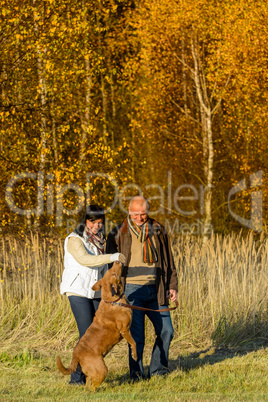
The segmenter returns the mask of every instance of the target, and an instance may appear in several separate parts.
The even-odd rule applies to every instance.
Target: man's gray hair
[[[148,199],[142,196],[134,196],[130,201],[129,205],[129,209],[131,209],[131,206],[133,202],[145,203],[146,205],[146,209],[148,213],[150,207]]]

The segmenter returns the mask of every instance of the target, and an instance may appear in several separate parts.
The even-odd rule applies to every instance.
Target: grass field
[[[56,369],[55,358],[58,353],[66,365],[70,362],[73,348],[77,341],[77,329],[66,298],[59,295],[59,285],[62,271],[63,252],[62,241],[41,238],[36,234],[27,239],[6,238],[1,240],[0,269],[0,401],[42,400],[47,401],[122,400],[163,400],[170,401],[209,400],[214,401],[229,400],[268,400],[268,242],[264,237],[255,242],[252,235],[246,238],[233,235],[223,238],[215,235],[204,247],[201,240],[184,237],[173,240],[173,249],[179,277],[179,307],[172,314],[175,333],[170,350],[170,374],[163,378],[157,378],[133,384],[129,382],[127,343],[123,341],[105,358],[109,371],[107,378],[94,395],[83,387],[68,386],[69,378],[62,376]],[[151,324],[147,322],[146,332],[145,367],[149,364],[150,355],[154,337]]]
[[[192,400],[205,401],[217,401],[230,400],[239,401],[254,400],[263,401],[268,400],[268,350],[263,348],[253,351],[244,349],[212,348],[206,351],[182,351],[176,343],[171,345],[170,365],[171,373],[164,378],[154,378],[137,383],[131,384],[128,377],[127,352],[126,344],[122,341],[106,358],[106,363],[109,369],[107,378],[94,394],[80,386],[72,386],[68,384],[69,378],[64,377],[55,369],[55,351],[51,350],[40,354],[25,351],[18,355],[1,354],[0,377],[1,401],[82,401],[86,400],[105,401],[113,400],[120,401],[132,400],[141,401],[188,401]],[[71,352],[61,352],[64,362],[70,362]],[[146,346],[145,361],[148,361],[151,344]]]

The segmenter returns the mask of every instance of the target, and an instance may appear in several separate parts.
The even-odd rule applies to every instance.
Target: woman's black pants
[[[93,320],[96,311],[99,305],[101,299],[89,299],[85,297],[77,296],[70,296],[68,297],[71,307],[71,308],[75,318],[79,332],[79,339],[84,335],[87,329],[91,324]],[[82,372],[80,366],[78,366],[75,372],[71,374],[71,379],[70,383],[73,384],[77,383],[80,384],[86,382],[85,376]]]

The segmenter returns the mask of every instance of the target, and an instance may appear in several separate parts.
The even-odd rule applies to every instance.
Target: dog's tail
[[[59,356],[57,356],[56,361],[57,366],[59,370],[63,375],[67,375],[72,373],[76,370],[78,362],[77,360],[73,358],[71,364],[69,368],[65,368],[63,365]]]

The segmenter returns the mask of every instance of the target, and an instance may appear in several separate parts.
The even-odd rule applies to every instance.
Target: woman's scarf
[[[105,249],[105,240],[103,235],[102,232],[97,233],[99,234],[94,234],[86,227],[84,231],[84,238],[87,242],[91,242],[97,249],[98,250],[98,254],[103,254]]]
[[[157,257],[157,253],[153,243],[151,233],[152,235],[152,229],[150,224],[149,221],[145,222],[141,227],[137,226],[131,219],[128,215],[127,219],[129,227],[132,231],[137,237],[140,242],[143,243],[143,261],[146,263],[151,264],[155,262],[157,262],[158,258]]]

